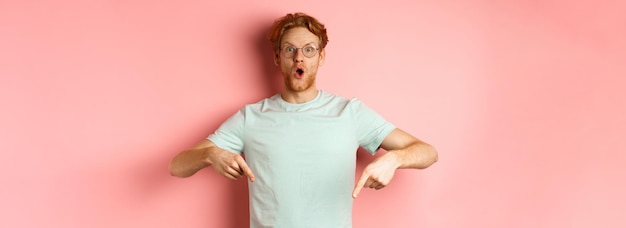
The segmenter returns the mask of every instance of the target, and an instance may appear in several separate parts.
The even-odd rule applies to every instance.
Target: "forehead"
[[[308,43],[313,43],[318,44],[320,41],[318,37],[307,29],[303,27],[295,27],[297,28],[292,28],[286,31],[285,32],[282,38],[282,44],[303,45],[310,44]]]

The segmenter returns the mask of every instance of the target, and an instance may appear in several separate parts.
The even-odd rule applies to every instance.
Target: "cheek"
[[[307,66],[309,66],[309,70],[316,71],[319,66],[319,62],[312,62]]]
[[[279,65],[282,67],[290,67],[292,63],[292,60],[283,58],[280,58],[279,61]]]
[[[288,75],[291,71],[291,65],[289,64],[284,63],[280,63],[280,69],[283,75],[287,74]]]
[[[284,70],[290,69],[291,65],[290,67],[291,64],[283,62],[280,63],[280,67],[283,71]]]

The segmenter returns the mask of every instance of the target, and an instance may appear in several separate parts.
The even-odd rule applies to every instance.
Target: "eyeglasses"
[[[280,49],[282,55],[286,58],[291,58],[295,56],[299,49],[301,49],[304,56],[308,58],[314,57],[317,53],[319,49],[319,48],[316,47],[312,45],[307,45],[301,48],[297,48],[293,46],[288,46],[284,48]]]

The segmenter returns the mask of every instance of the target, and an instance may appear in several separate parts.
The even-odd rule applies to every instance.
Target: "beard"
[[[310,75],[306,76],[301,79],[297,79],[291,76],[284,77],[284,81],[285,87],[288,90],[295,92],[300,92],[305,91],[312,87],[315,81],[315,76],[311,76]]]

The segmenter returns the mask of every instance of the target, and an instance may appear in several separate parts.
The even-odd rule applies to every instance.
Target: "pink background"
[[[275,93],[278,79],[265,34],[272,20],[288,12],[303,11],[320,18],[329,29],[326,65],[320,69],[318,87],[347,97],[359,97],[391,122],[438,148],[440,161],[426,171],[400,170],[389,187],[381,191],[365,190],[354,203],[354,227],[626,227],[626,142],[622,137],[626,136],[626,5],[621,1],[373,1],[367,4],[362,1],[168,1],[35,1],[1,0],[0,5],[0,163],[2,170],[0,177],[0,227],[246,227],[248,222],[246,182],[227,180],[207,169],[186,180],[168,176],[167,164],[174,155],[200,141],[240,107]],[[359,152],[359,171],[373,158]]]

